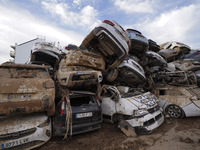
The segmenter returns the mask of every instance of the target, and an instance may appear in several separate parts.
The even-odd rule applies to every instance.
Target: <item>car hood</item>
[[[5,134],[16,132],[23,130],[24,130],[36,127],[47,120],[49,118],[44,114],[39,113],[36,113],[32,114],[28,114],[24,115],[26,114],[16,115],[12,115],[1,118],[0,119],[0,135]]]
[[[140,109],[143,108],[149,109],[156,106],[157,104],[156,100],[158,99],[152,94],[153,93],[147,92],[146,93],[131,97],[125,98],[123,98],[129,101],[133,104]]]

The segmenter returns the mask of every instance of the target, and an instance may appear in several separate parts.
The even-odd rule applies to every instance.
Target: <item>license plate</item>
[[[76,114],[76,118],[78,118],[91,117],[92,116],[92,112],[87,112],[89,113],[82,113]]]
[[[13,147],[15,146],[24,144],[29,142],[29,139],[27,138],[19,140],[18,140],[7,143],[3,144],[1,144],[1,149]]]

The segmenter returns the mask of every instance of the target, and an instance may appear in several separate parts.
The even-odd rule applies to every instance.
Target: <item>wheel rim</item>
[[[182,111],[178,106],[174,105],[170,105],[167,110],[167,113],[173,118],[181,118],[182,114]]]

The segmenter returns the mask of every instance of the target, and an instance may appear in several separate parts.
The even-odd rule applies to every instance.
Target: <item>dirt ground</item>
[[[56,149],[61,150],[119,150],[133,150],[131,149],[138,150],[200,150],[200,117],[194,117],[196,118],[173,119],[166,119],[164,123],[154,132],[148,135],[142,135],[135,137],[128,137],[120,131],[116,124],[112,124],[103,122],[101,129],[91,132],[79,135],[75,135],[70,138],[66,140],[62,140],[62,137],[54,137],[39,149],[42,150]]]

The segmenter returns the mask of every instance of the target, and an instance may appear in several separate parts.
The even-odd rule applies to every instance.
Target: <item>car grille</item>
[[[150,109],[148,109],[148,112],[152,114],[153,113],[160,109],[160,107],[158,105]]]
[[[32,128],[30,129],[29,129],[17,132],[7,134],[1,135],[0,136],[0,141],[3,141],[16,139],[20,138],[33,134],[36,130],[36,128]]]
[[[160,114],[155,117],[156,121],[158,121],[162,116],[161,112]]]
[[[149,120],[145,122],[144,121],[144,126],[149,126],[155,123],[155,122],[154,118],[153,118]]]

